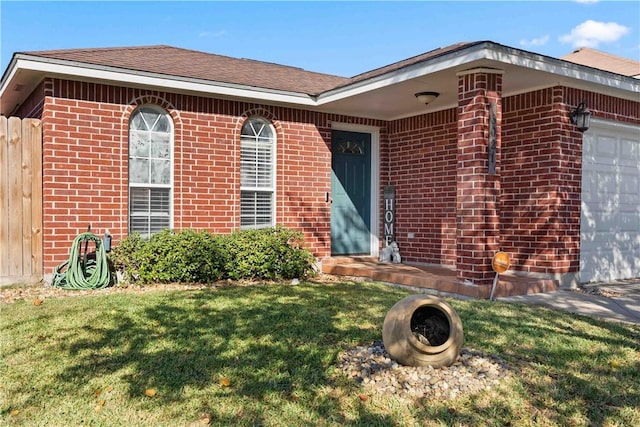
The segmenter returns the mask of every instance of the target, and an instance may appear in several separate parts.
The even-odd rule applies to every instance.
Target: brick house
[[[589,281],[640,277],[640,79],[639,63],[616,57],[626,68],[609,69],[593,58],[597,51],[583,51],[558,59],[482,40],[441,48],[349,78],[322,74],[291,67],[164,46],[62,50],[16,53],[2,78],[0,112],[5,116],[42,119],[42,258],[45,274],[67,259],[70,242],[91,223],[96,234],[110,229],[115,244],[133,230],[148,235],[167,227],[227,233],[240,228],[280,224],[303,231],[309,246],[320,261],[333,256],[378,255],[386,238],[397,240],[405,263],[453,268],[458,280],[484,287],[493,282],[492,257],[500,249],[510,254],[512,271],[521,276],[553,280],[563,287]],[[583,133],[569,117],[582,103],[591,113],[591,127]],[[385,189],[394,193],[393,212],[385,202]],[[427,105],[416,94],[431,95]]]

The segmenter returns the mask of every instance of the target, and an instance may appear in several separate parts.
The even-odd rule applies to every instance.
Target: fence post
[[[22,119],[15,117],[6,118],[3,115],[0,119],[0,283],[16,281],[37,281],[42,279],[43,270],[42,239],[42,135],[41,121],[37,119]]]
[[[7,134],[8,128],[8,122],[6,116],[0,116],[0,277],[9,276],[9,248],[8,244],[9,226],[9,191],[8,172],[9,168],[8,155],[8,138]]]

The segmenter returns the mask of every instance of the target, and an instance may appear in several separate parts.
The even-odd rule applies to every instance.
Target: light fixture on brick
[[[589,129],[590,119],[591,113],[585,106],[584,102],[582,102],[570,113],[570,117],[571,123],[575,124],[579,131],[583,132]]]
[[[427,105],[433,101],[439,96],[439,92],[426,91],[428,92],[420,92],[415,94],[415,96],[418,100],[426,105]]]

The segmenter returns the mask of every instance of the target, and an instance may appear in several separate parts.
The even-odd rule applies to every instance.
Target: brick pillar
[[[491,265],[493,255],[499,250],[500,218],[499,202],[500,186],[500,171],[502,70],[474,69],[458,73],[457,193],[456,208],[457,212],[456,257],[456,271],[458,282],[470,282],[483,287],[479,291],[479,296],[488,296],[494,275]],[[495,171],[490,171],[490,144],[493,140],[495,148]]]

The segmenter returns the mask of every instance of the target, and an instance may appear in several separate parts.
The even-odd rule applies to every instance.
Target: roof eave
[[[79,79],[85,81],[105,81],[120,85],[126,85],[150,87],[166,90],[166,88],[183,92],[214,95],[218,96],[249,99],[256,101],[295,104],[305,106],[316,106],[315,96],[309,94],[222,82],[176,76],[90,64],[81,62],[45,58],[24,54],[15,54],[0,83],[0,97],[4,96],[8,90],[18,71],[22,70],[41,74],[43,78],[48,76]],[[34,88],[30,88],[23,96],[27,96]]]
[[[163,90],[170,89],[178,92],[214,96],[229,99],[239,99],[283,105],[292,105],[314,109],[331,109],[331,103],[372,91],[447,70],[459,71],[482,62],[500,68],[502,64],[524,68],[547,74],[561,84],[593,90],[633,99],[640,93],[640,81],[637,79],[502,45],[488,41],[465,46],[410,65],[329,90],[317,95],[177,76],[42,57],[23,53],[15,53],[0,82],[1,113],[6,115],[17,102],[22,102],[36,86],[30,87],[18,94],[11,91],[16,77],[23,71],[31,73],[30,85],[34,85],[46,76],[78,79],[84,81],[106,81],[114,84],[135,87],[145,87]]]
[[[474,51],[467,53],[462,52],[462,50],[456,50],[440,56],[432,58],[386,73],[375,76],[365,80],[360,81],[323,92],[318,97],[318,101],[319,105],[346,98],[373,90],[421,77],[440,71],[448,69],[480,59],[484,59],[480,52]]]
[[[555,75],[561,78],[566,78],[578,80],[587,83],[602,86],[608,86],[612,88],[636,93],[640,91],[640,82],[635,81],[630,77],[582,65],[559,59],[514,48],[501,45],[494,45],[499,48],[488,50],[492,55],[488,56],[487,59],[494,60],[501,63],[510,64],[540,71]]]
[[[453,68],[480,60],[486,60],[493,61],[496,65],[503,64],[515,65],[558,76],[558,78],[565,78],[579,80],[582,85],[589,84],[635,93],[640,92],[640,83],[637,79],[609,72],[534,53],[513,48],[491,42],[483,42],[458,49],[433,58],[428,58],[420,62],[358,82],[326,91],[318,96],[318,105],[323,105],[387,86],[428,75],[435,72]]]

